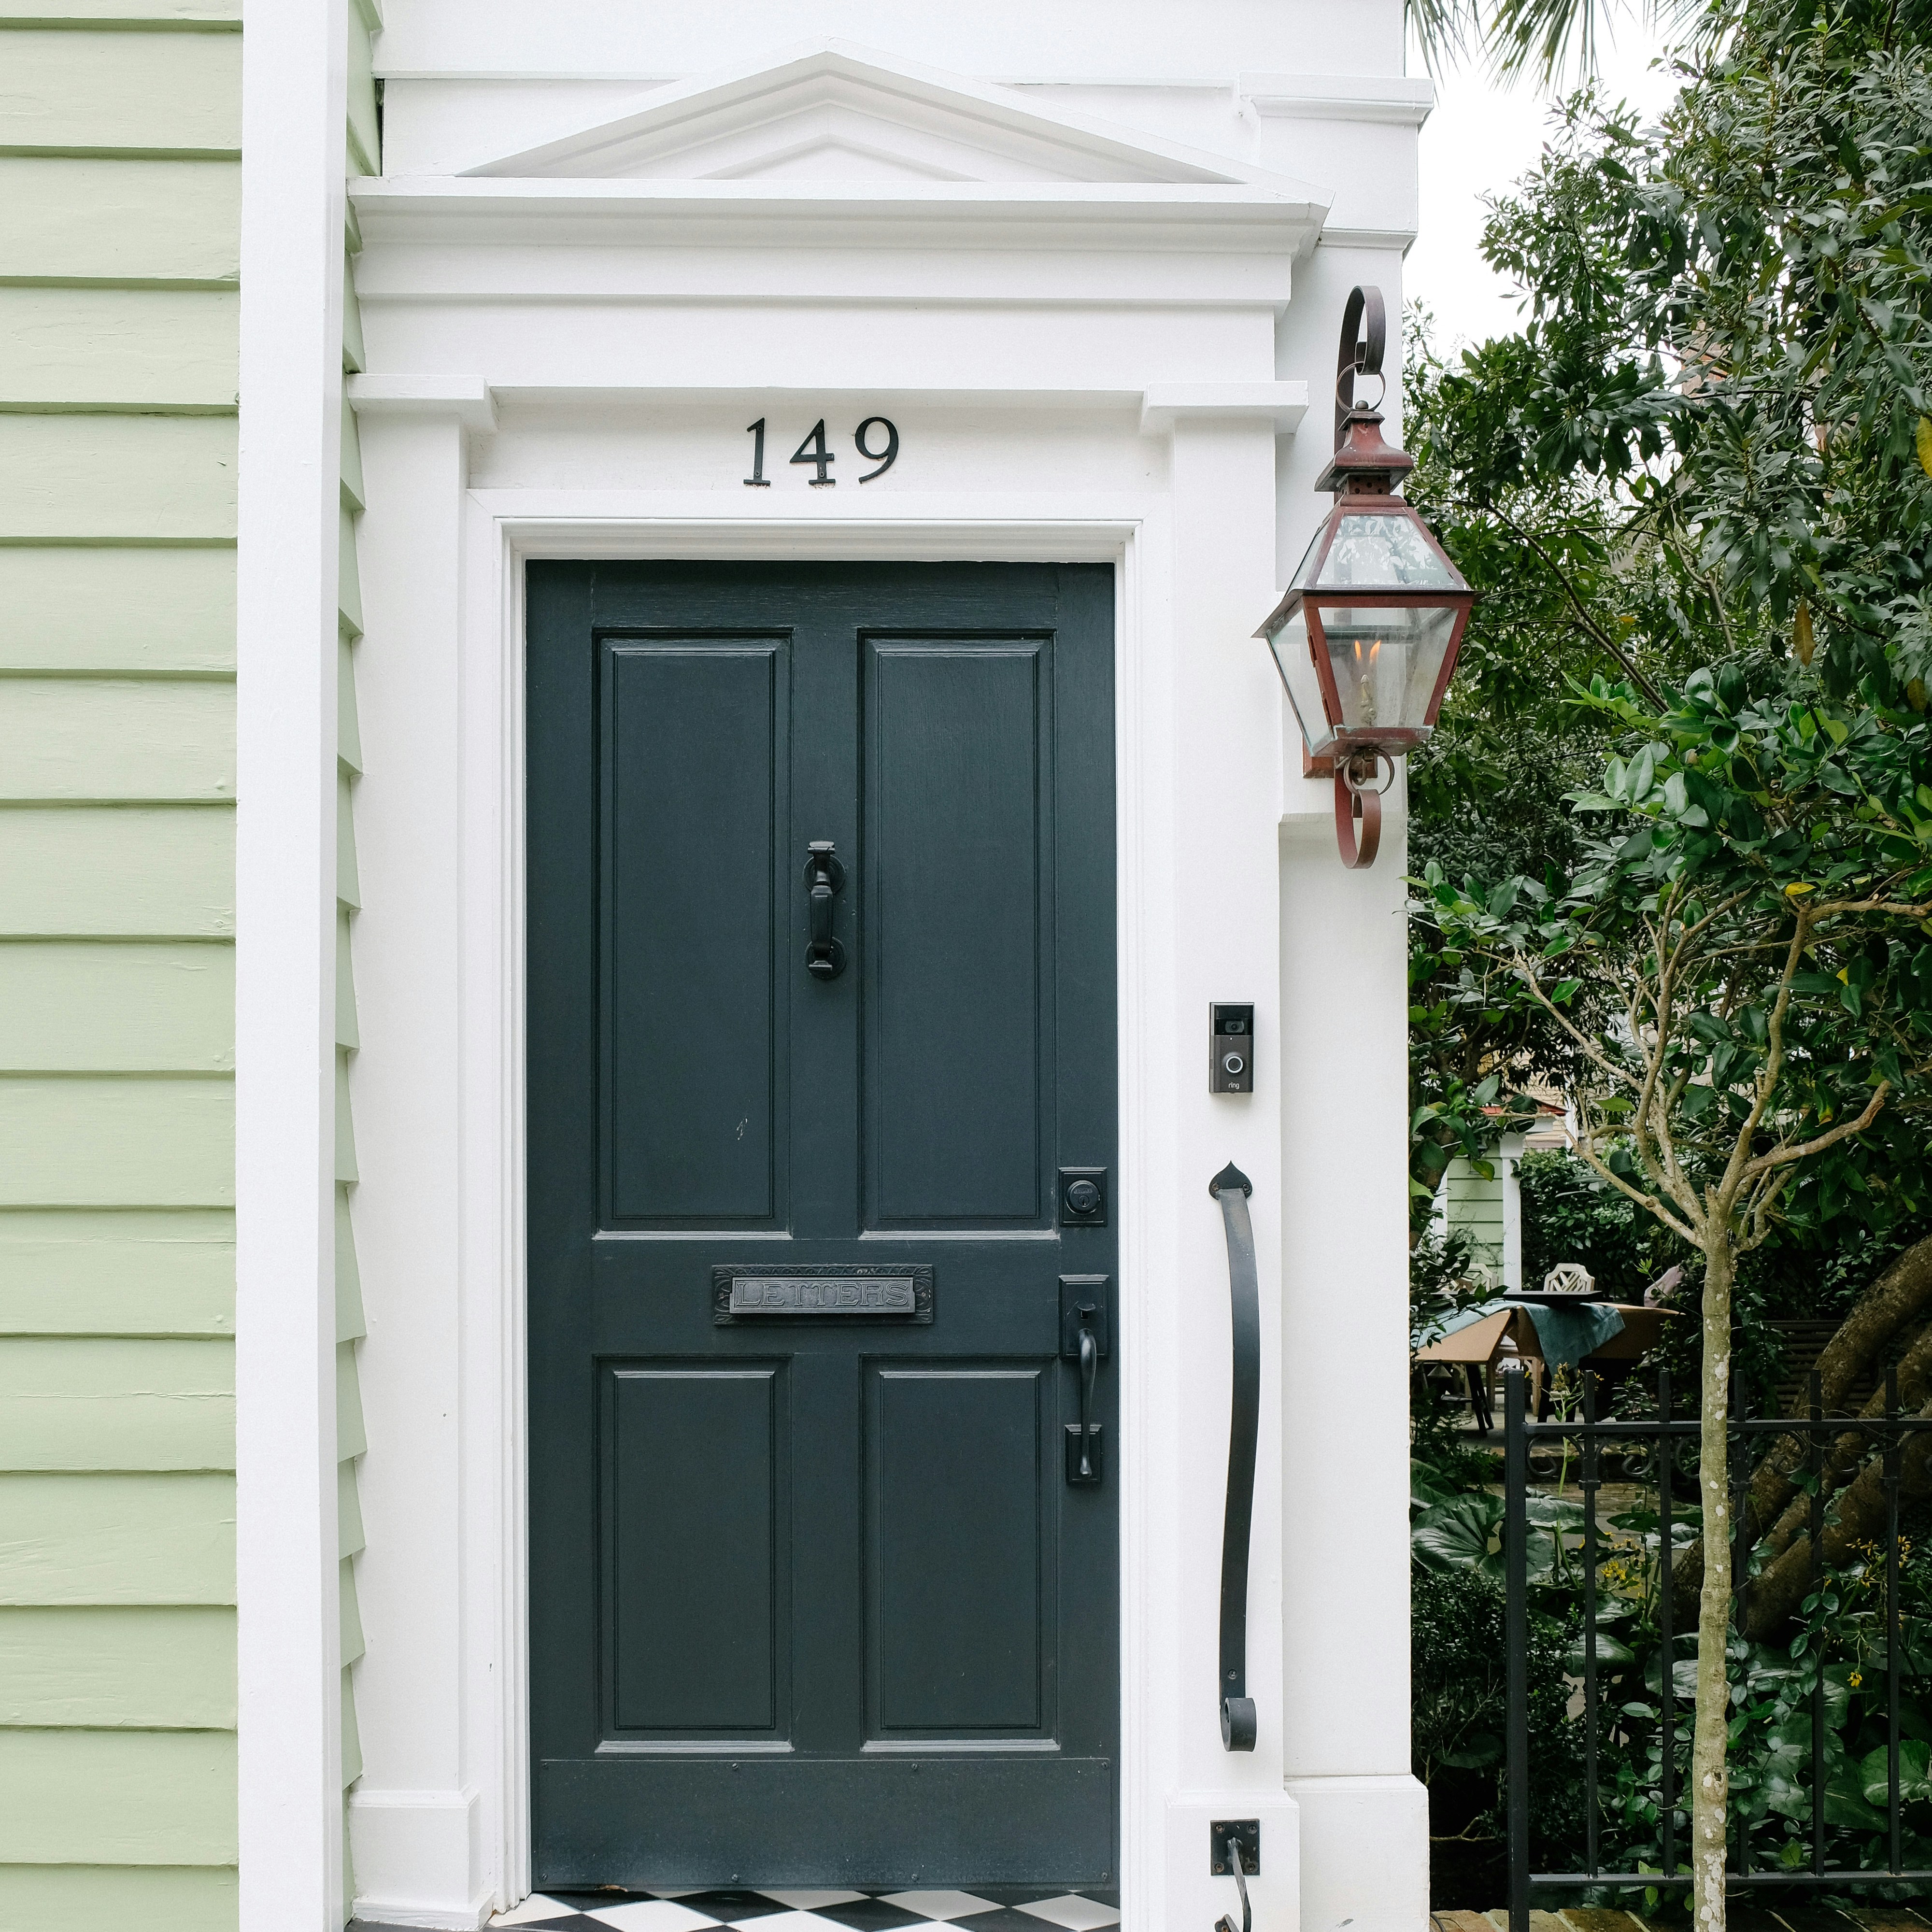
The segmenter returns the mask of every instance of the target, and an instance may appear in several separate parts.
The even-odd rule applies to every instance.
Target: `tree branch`
[[[1584,628],[1645,695],[1654,710],[1660,712],[1666,707],[1661,692],[1589,612],[1565,574],[1538,539],[1501,510],[1491,505],[1480,507],[1501,522],[1536,554],[1563,590]]]

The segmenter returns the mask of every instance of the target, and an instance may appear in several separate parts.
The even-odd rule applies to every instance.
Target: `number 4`
[[[792,464],[810,464],[816,466],[817,475],[811,481],[811,487],[836,487],[836,480],[827,475],[828,467],[836,458],[826,446],[825,421],[821,418],[790,460]]]

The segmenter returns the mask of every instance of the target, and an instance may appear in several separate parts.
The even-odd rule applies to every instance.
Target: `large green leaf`
[[[1431,1504],[1415,1514],[1411,1528],[1412,1558],[1425,1568],[1438,1570],[1474,1568],[1500,1575],[1500,1552],[1492,1558],[1490,1544],[1499,1534],[1504,1513],[1502,1500],[1486,1492],[1478,1492]]]
[[[1932,1798],[1932,1775],[1928,1775],[1928,1764],[1932,1762],[1932,1747],[1921,1739],[1902,1739],[1899,1754],[1900,1793],[1903,1802]],[[1889,1776],[1888,1750],[1882,1745],[1868,1754],[1858,1766],[1863,1797],[1874,1805],[1882,1807],[1888,1802]]]

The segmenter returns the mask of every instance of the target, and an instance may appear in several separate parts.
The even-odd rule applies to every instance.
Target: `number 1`
[[[817,476],[810,481],[810,487],[836,487],[836,480],[827,475],[828,466],[836,458],[826,447],[825,419],[820,418],[812,431],[802,442],[790,460],[793,464],[810,464],[816,466]]]
[[[754,438],[754,460],[752,475],[742,480],[747,487],[770,487],[769,480],[764,476],[766,424],[765,418],[761,418],[748,427],[747,432]]]

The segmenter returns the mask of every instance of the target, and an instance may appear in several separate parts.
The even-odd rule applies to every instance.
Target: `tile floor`
[[[1096,1932],[1118,1923],[1118,1910],[1099,1897],[1067,1892],[1043,1893],[1028,1899],[1003,1888],[1004,1902],[957,1890],[910,1890],[880,1894],[847,1890],[667,1889],[645,1892],[566,1891],[535,1894],[512,1911],[496,1915],[491,1927],[580,1932],[692,1932],[719,1926],[756,1928],[758,1932],[896,1932],[898,1928],[944,1925],[951,1932]]]

